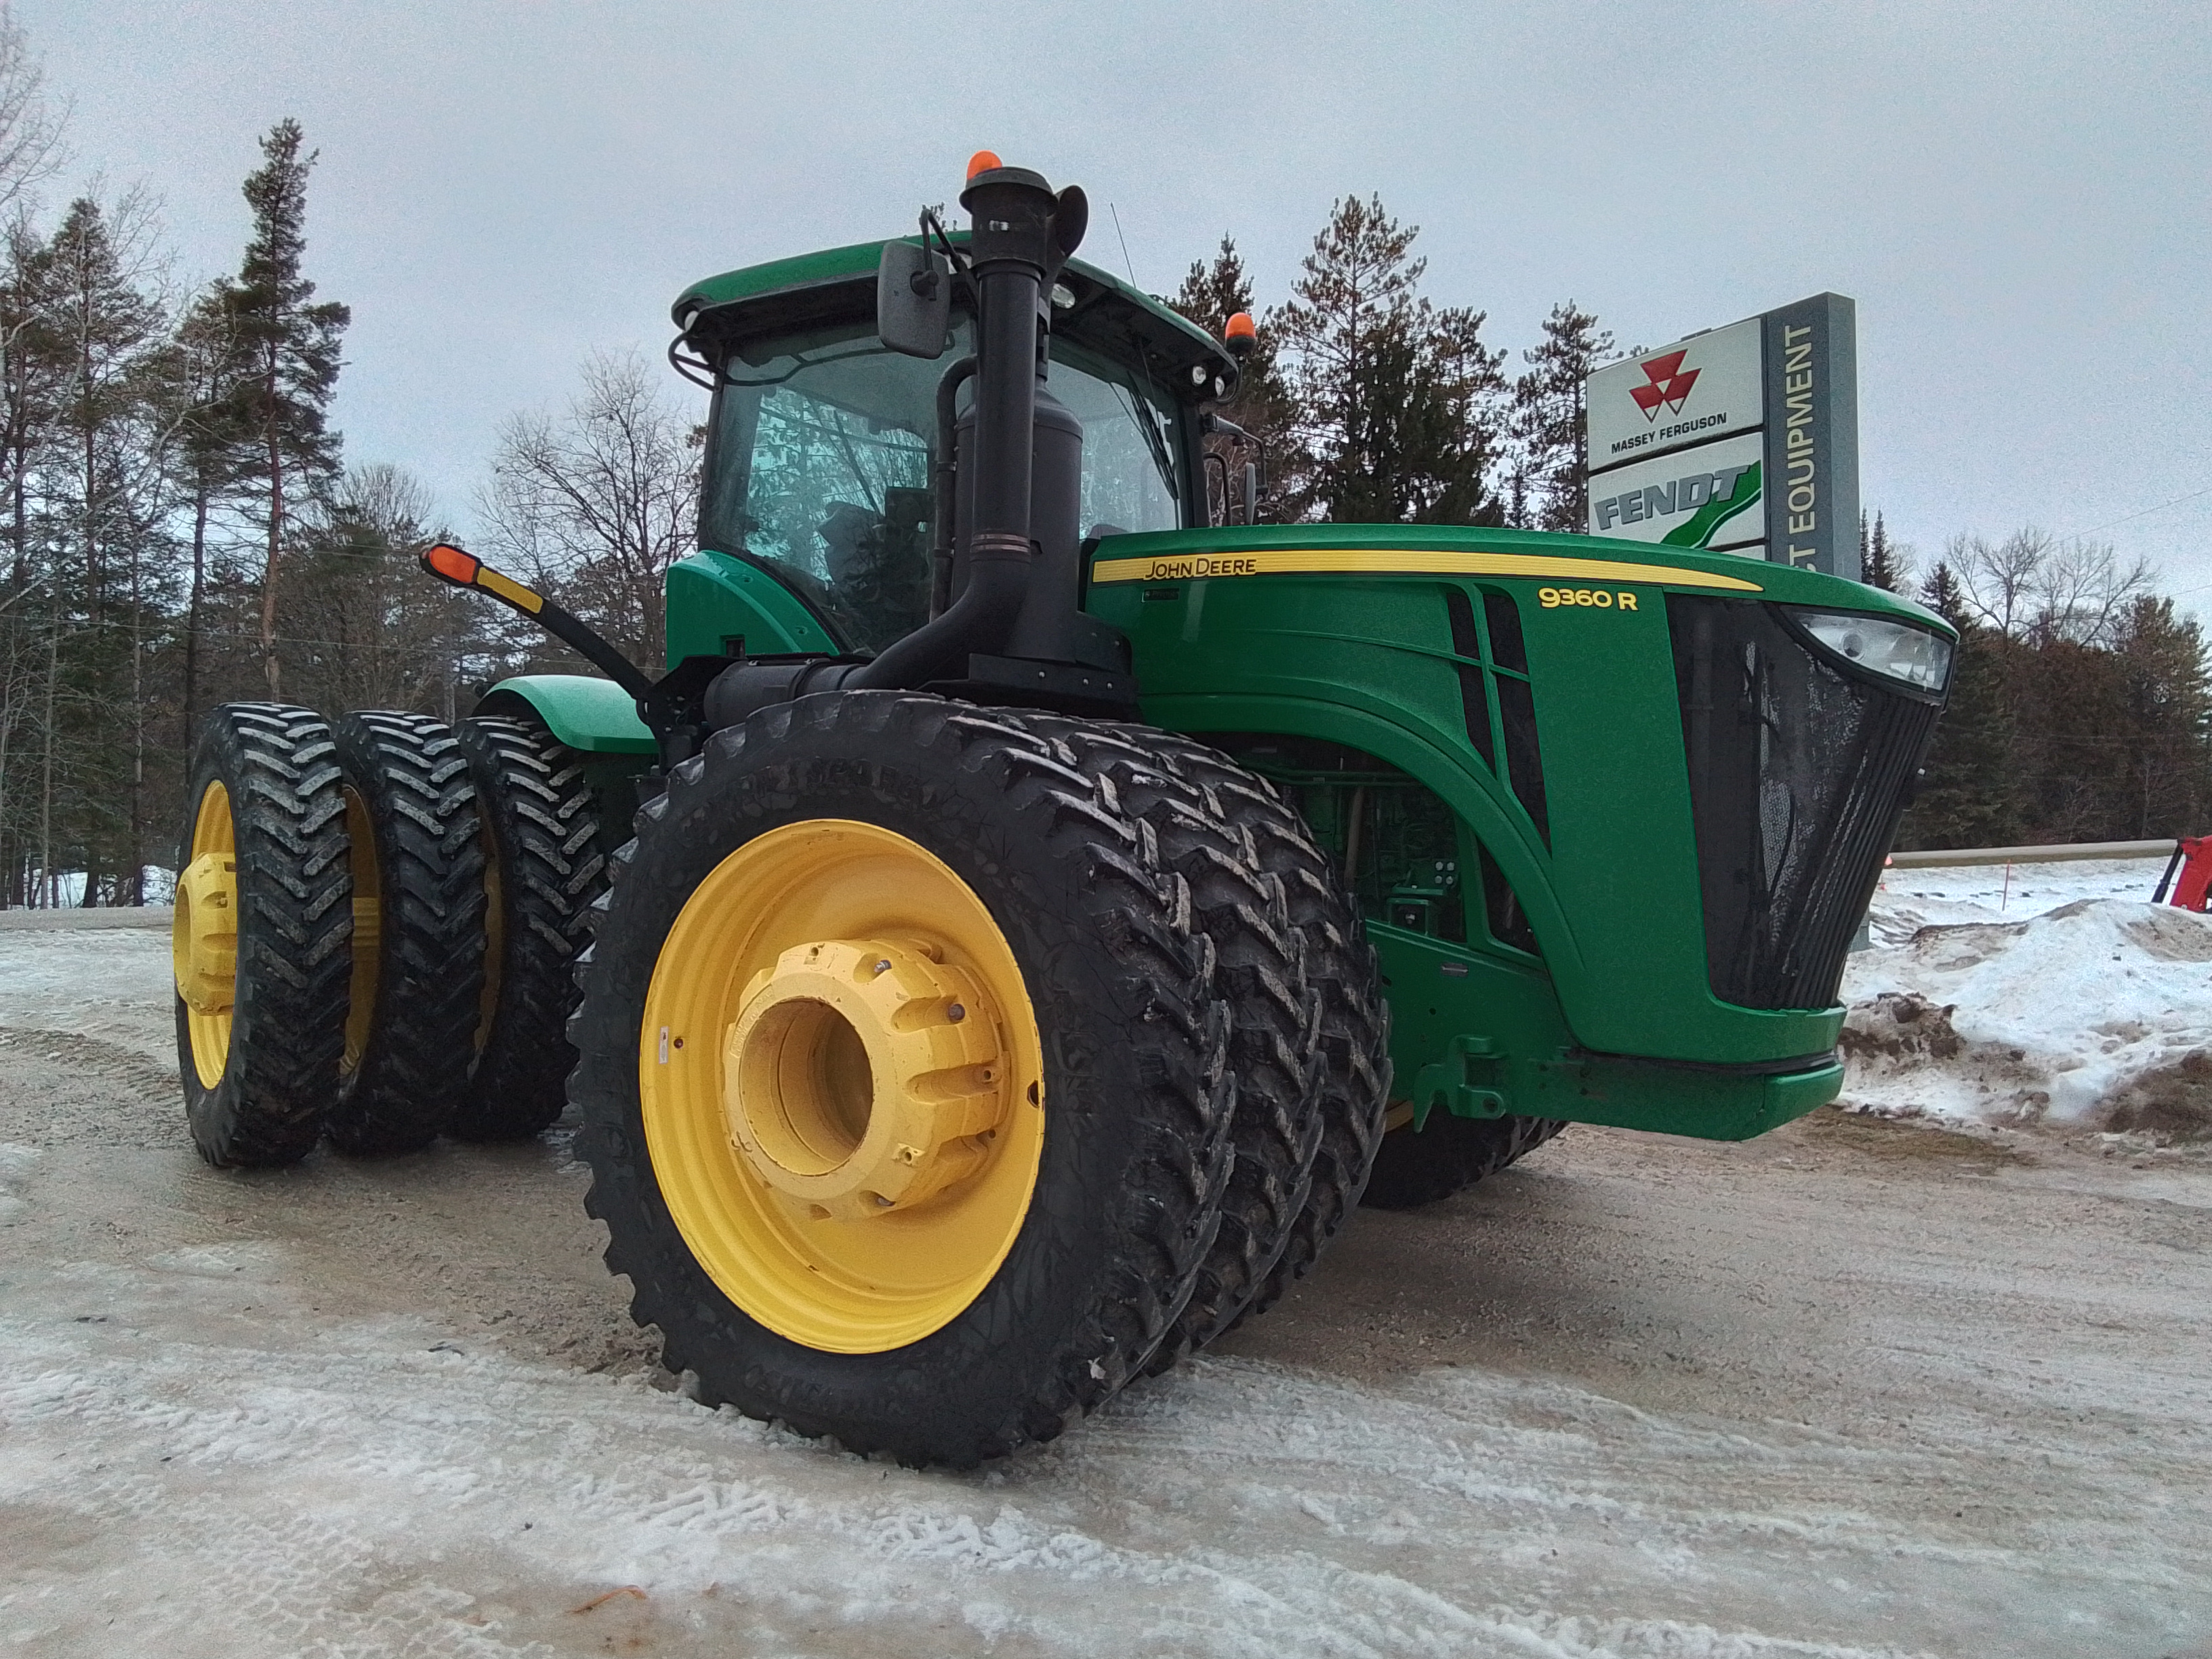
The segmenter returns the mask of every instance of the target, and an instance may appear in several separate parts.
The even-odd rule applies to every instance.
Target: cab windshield
[[[959,318],[947,354],[933,362],[887,351],[869,322],[740,344],[725,362],[714,418],[700,530],[703,546],[763,560],[829,621],[850,648],[878,651],[927,620],[933,507],[930,476],[937,383],[945,367],[971,349],[969,320]],[[1048,387],[1085,427],[1082,531],[1171,530],[1180,526],[1181,454],[1173,407],[1162,394],[1111,363],[1054,338]]]

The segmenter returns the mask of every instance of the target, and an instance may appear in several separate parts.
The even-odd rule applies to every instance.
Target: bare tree
[[[605,632],[635,662],[656,669],[664,656],[661,586],[669,564],[695,547],[701,457],[698,428],[663,398],[649,370],[636,353],[592,353],[581,366],[582,389],[562,415],[520,414],[510,418],[501,433],[492,477],[477,497],[488,555],[520,567]]]
[[[2078,538],[2055,545],[2044,567],[2041,586],[2042,609],[2036,626],[2050,636],[2110,650],[2121,644],[2137,600],[2149,596],[2153,580],[2148,562],[2139,557],[2131,565],[2123,566],[2110,544],[2093,544]]]
[[[2059,538],[2032,526],[2015,532],[1998,543],[1979,535],[1954,535],[1947,545],[1945,561],[1957,577],[1966,612],[1971,619],[2011,639],[2048,638],[2107,648],[2114,645],[2134,601],[2150,592],[2152,573],[2142,559],[2123,567],[2111,544]]]
[[[0,0],[0,215],[18,209],[40,184],[54,175],[66,160],[62,141],[67,111],[56,112],[45,99],[43,67],[31,51],[25,33],[15,21],[10,6]]]
[[[436,714],[448,719],[466,712],[461,683],[498,667],[507,656],[498,641],[499,609],[426,577],[417,564],[422,550],[450,534],[439,524],[428,490],[400,467],[377,463],[350,469],[302,526],[287,556],[302,578],[288,587],[280,615],[288,650],[296,657],[299,695],[322,708],[390,708]]]
[[[1948,541],[1944,561],[1958,580],[1965,609],[1972,620],[2012,639],[2023,636],[2037,612],[2037,586],[2051,540],[2041,532],[2024,529],[1996,543],[1980,534],[1957,533]]]

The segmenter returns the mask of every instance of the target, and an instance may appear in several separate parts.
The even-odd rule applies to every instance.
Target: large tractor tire
[[[1149,823],[1130,814],[1096,751],[1058,722],[897,693],[840,693],[801,699],[715,734],[638,816],[637,839],[620,852],[585,966],[571,1094],[585,1118],[578,1145],[594,1172],[588,1205],[609,1228],[608,1266],[633,1281],[633,1316],[661,1329],[668,1368],[695,1374],[698,1398],[911,1462],[966,1466],[1052,1437],[1142,1371],[1188,1301],[1215,1234],[1231,1159],[1228,1009],[1214,997],[1214,948]]]
[[[192,1141],[204,1159],[222,1169],[295,1163],[315,1146],[337,1088],[346,1036],[352,920],[346,811],[330,726],[311,710],[272,702],[222,705],[209,715],[191,757],[173,937],[179,1067]]]
[[[588,940],[592,906],[606,887],[606,860],[599,844],[599,813],[580,758],[535,720],[500,715],[473,717],[455,728],[474,781],[483,835],[486,943],[484,988],[466,1089],[447,1129],[457,1139],[473,1141],[521,1140],[540,1133],[566,1107],[566,1081],[576,1057],[566,1031],[578,1000],[574,963]]]
[[[1465,1119],[1437,1106],[1429,1114],[1422,1128],[1416,1132],[1409,1121],[1385,1134],[1364,1200],[1369,1206],[1390,1211],[1413,1208],[1451,1196],[1489,1176],[1496,1174],[1558,1134],[1565,1126],[1565,1121],[1515,1115],[1488,1119]]]
[[[1152,827],[1163,864],[1185,878],[1196,921],[1215,946],[1214,994],[1231,1014],[1230,1069],[1236,1093],[1231,1125],[1232,1166],[1216,1237],[1202,1264],[1191,1297],[1146,1369],[1158,1376],[1229,1328],[1252,1302],[1276,1264],[1305,1208],[1323,1125],[1319,1009],[1307,980],[1305,941],[1293,921],[1286,884],[1263,860],[1252,808],[1266,793],[1265,783],[1218,754],[1203,781],[1194,784],[1170,758],[1194,746],[1152,728],[1048,718],[1031,717],[1031,725],[1083,755],[1089,768],[1110,780],[1122,810]]]
[[[482,997],[484,895],[479,828],[468,763],[450,726],[434,718],[406,713],[356,712],[339,716],[332,728],[343,786],[354,892],[353,966],[342,1075],[325,1128],[334,1149],[356,1157],[393,1155],[421,1150],[442,1133],[459,1105],[474,1052]]]
[[[1315,843],[1302,816],[1267,781],[1214,749],[1188,737],[1157,732],[1156,748],[1162,758],[1209,799],[1218,814],[1239,826],[1258,865],[1279,882],[1303,950],[1305,975],[1316,1002],[1319,1136],[1304,1198],[1281,1250],[1237,1319],[1264,1313],[1312,1268],[1362,1200],[1383,1136],[1391,1080],[1389,1015],[1376,957],[1356,907],[1344,889],[1333,860]]]

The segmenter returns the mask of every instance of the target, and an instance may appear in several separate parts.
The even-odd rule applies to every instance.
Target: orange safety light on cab
[[[1241,361],[1256,347],[1256,326],[1249,313],[1241,311],[1230,316],[1224,325],[1224,343],[1231,355]]]
[[[983,172],[1000,169],[1003,164],[996,153],[983,149],[972,155],[968,165],[966,177],[971,181]]]

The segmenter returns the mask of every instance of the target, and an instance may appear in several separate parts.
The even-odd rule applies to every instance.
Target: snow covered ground
[[[2127,1133],[2156,1143],[2212,1136],[2212,916],[2149,903],[2163,860],[1890,872],[1877,896],[1871,921],[1874,948],[1852,957],[1843,993],[1853,1010],[1844,1046],[1854,1060],[1845,1099],[1875,1110],[2072,1132]]]
[[[156,930],[0,922],[0,1652],[49,1659],[474,1655],[1520,1656],[1520,1659],[1849,1659],[1856,1655],[2212,1656],[2212,1159],[2087,1156],[2056,1137],[1996,1139],[1832,1112],[1740,1147],[1579,1128],[1462,1199],[1410,1215],[1363,1214],[1310,1283],[1205,1358],[1130,1394],[1051,1448],[965,1476],[869,1462],[684,1401],[626,1322],[562,1139],[245,1176],[206,1170],[185,1146],[168,1060],[166,939]],[[1979,904],[1977,894],[1912,893],[1886,907]]]

